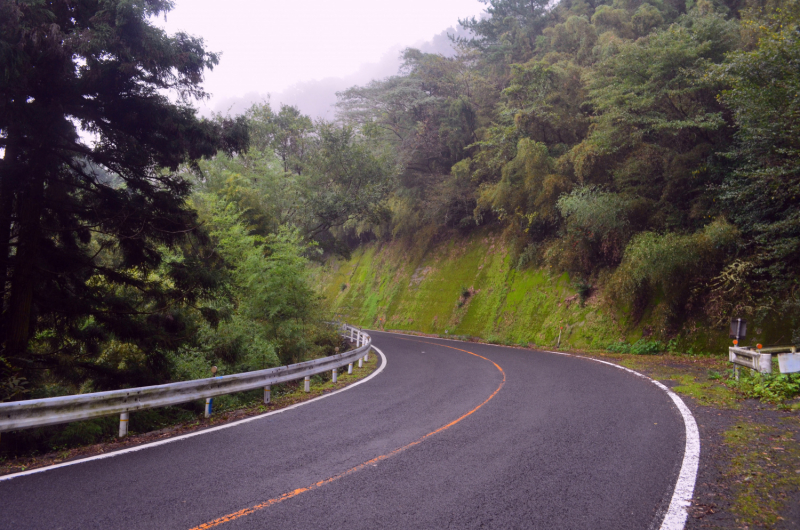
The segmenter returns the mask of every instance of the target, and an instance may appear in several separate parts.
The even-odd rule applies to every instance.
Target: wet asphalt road
[[[584,359],[517,349],[372,332],[373,344],[384,352],[388,361],[382,373],[366,383],[317,402],[242,425],[113,458],[84,463],[0,482],[0,529],[190,529],[217,520],[219,529],[395,528],[399,529],[486,528],[645,530],[658,527],[671,496],[683,456],[684,428],[680,415],[665,391],[630,373]]]

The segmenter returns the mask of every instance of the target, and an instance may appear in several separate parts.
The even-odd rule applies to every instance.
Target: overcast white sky
[[[458,18],[478,16],[485,6],[477,0],[405,0],[401,2],[374,0],[230,0],[223,2],[208,0],[176,0],[175,9],[156,22],[170,33],[181,31],[204,38],[207,50],[222,52],[220,64],[207,75],[204,85],[214,98],[205,105],[215,109],[223,102],[254,94],[273,95],[292,90],[296,85],[326,78],[351,78],[360,71],[370,70],[369,63],[385,63],[388,55],[395,58],[399,49],[425,42],[450,27],[456,27]]]

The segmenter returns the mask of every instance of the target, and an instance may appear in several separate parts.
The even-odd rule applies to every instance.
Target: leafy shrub
[[[610,281],[610,297],[619,304],[634,303],[638,300],[647,299],[657,292],[663,295],[664,314],[668,315],[679,310],[689,299],[692,288],[715,274],[726,255],[726,250],[734,244],[739,234],[738,230],[723,218],[718,218],[702,230],[692,234],[644,232],[636,235],[626,248],[622,262]]]
[[[800,373],[786,374],[764,374],[757,372],[750,373],[750,370],[740,370],[740,380],[736,381],[731,378],[729,383],[743,393],[746,397],[754,398],[773,403],[777,403],[800,396]]]
[[[574,286],[580,298],[581,306],[583,306],[595,288],[590,284],[583,281],[577,281]]]
[[[584,254],[583,261],[588,263],[588,271],[594,268],[598,262],[617,264],[622,257],[624,247],[629,237],[630,231],[629,213],[631,201],[619,194],[603,191],[593,186],[586,186],[562,195],[556,204],[566,223],[566,244],[576,249],[581,249]]]
[[[517,270],[523,270],[527,265],[536,263],[537,257],[538,246],[534,243],[529,243],[523,250],[520,254],[516,266]]]
[[[641,355],[655,355],[667,351],[667,345],[660,341],[654,340],[640,339],[632,345],[626,342],[611,343],[606,349],[613,352],[618,353]]]

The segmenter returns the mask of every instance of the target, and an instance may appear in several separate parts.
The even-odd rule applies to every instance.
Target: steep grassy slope
[[[530,343],[542,346],[555,345],[562,327],[562,348],[603,347],[623,337],[633,340],[640,338],[643,325],[627,328],[625,317],[615,318],[592,296],[583,306],[567,274],[553,275],[542,269],[515,270],[509,246],[499,234],[483,232],[464,238],[456,238],[442,243],[413,246],[398,242],[366,245],[358,248],[350,261],[330,261],[320,274],[323,291],[334,311],[351,322],[375,328],[410,330],[441,334],[478,336],[495,342],[512,343]]]
[[[320,286],[333,311],[350,322],[367,327],[417,331],[440,334],[477,336],[493,342],[536,345],[542,347],[555,346],[561,330],[561,348],[604,348],[615,341],[624,340],[632,343],[652,332],[658,336],[657,320],[648,309],[639,321],[633,322],[625,313],[611,310],[596,293],[583,304],[569,275],[533,268],[518,271],[511,246],[500,234],[485,231],[432,243],[423,235],[415,242],[373,243],[359,247],[348,261],[331,259],[318,273]],[[689,321],[679,335],[677,343],[682,351],[725,353],[728,341],[725,329],[709,329],[704,324]],[[761,335],[751,333],[749,340],[763,340]]]

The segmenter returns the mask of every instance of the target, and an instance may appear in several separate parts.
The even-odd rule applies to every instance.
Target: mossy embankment
[[[319,283],[332,311],[350,323],[378,329],[412,330],[427,333],[475,336],[492,342],[554,347],[561,331],[561,349],[601,349],[621,339],[633,342],[650,334],[663,339],[656,323],[651,321],[648,310],[637,320],[603,302],[602,286],[593,290],[586,300],[581,299],[576,282],[566,273],[554,273],[544,268],[531,267],[519,270],[513,243],[497,232],[482,231],[466,236],[455,235],[446,239],[410,242],[399,241],[370,243],[356,248],[350,260],[331,259],[319,270]],[[681,346],[709,352],[724,351],[725,330],[713,330],[691,323],[678,336]]]

